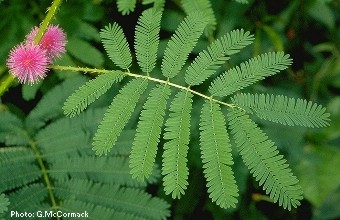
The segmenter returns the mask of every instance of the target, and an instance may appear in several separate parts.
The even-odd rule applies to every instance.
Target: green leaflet
[[[266,120],[279,123],[290,126],[299,125],[307,127],[323,127],[329,125],[329,118],[330,114],[326,113],[326,109],[320,105],[314,104],[303,99],[299,99],[289,98],[285,96],[281,95],[276,96],[268,94],[257,94],[242,93],[235,95],[232,99],[233,102],[250,113],[255,113],[259,117]]]
[[[129,119],[141,95],[145,90],[147,86],[147,81],[144,79],[136,79],[129,82],[120,92],[113,100],[106,113],[102,121],[99,126],[96,134],[93,139],[93,149],[97,155],[107,154],[108,151],[112,148],[116,141]]]
[[[114,24],[110,24],[103,29],[101,30],[100,34],[101,40],[108,55],[111,60],[119,67],[123,69],[128,69],[131,65],[132,59],[131,54],[128,43],[122,29],[117,23],[112,23]]]
[[[211,4],[209,0],[182,0],[181,3],[187,15],[188,14],[193,13],[198,11],[202,12],[205,16],[208,22],[205,32],[206,32],[206,35],[212,34],[213,32],[216,28],[216,24],[217,24],[216,20]]]
[[[195,45],[206,25],[206,21],[204,15],[201,13],[192,13],[185,18],[180,24],[175,33],[169,41],[165,50],[161,68],[164,76],[168,78],[172,78],[180,71],[184,64],[189,54]]]
[[[122,15],[129,15],[130,13],[130,12],[134,11],[136,4],[136,0],[117,0],[117,5],[118,11],[122,13]]]
[[[210,198],[223,208],[236,207],[238,191],[231,166],[233,163],[231,152],[231,146],[227,131],[224,117],[219,105],[217,104],[206,101],[203,106],[201,114],[200,131],[201,129],[200,135],[202,159],[205,177],[207,181],[207,185]]]
[[[119,71],[113,71],[109,73],[102,74],[91,80],[87,82],[83,85],[70,96],[66,100],[63,107],[64,113],[66,116],[73,117],[81,112],[86,109],[88,105],[92,103],[96,100],[102,95],[111,87],[113,83],[118,82],[122,80],[124,76],[123,72]]]
[[[135,44],[136,56],[138,63],[144,73],[150,73],[154,68],[156,63],[158,46],[159,44],[159,37],[161,16],[161,12],[156,12],[158,11],[151,9],[147,9],[149,10],[144,11],[140,17],[139,17],[137,25],[135,31]]]
[[[191,86],[200,84],[209,77],[215,73],[218,68],[225,63],[225,61],[230,59],[230,55],[237,53],[243,48],[248,45],[252,43],[254,37],[248,32],[246,32],[242,29],[232,31],[213,42],[207,49],[199,53],[198,57],[194,60],[188,68],[186,72],[185,79],[186,83]]]
[[[164,189],[166,194],[172,194],[172,198],[180,198],[187,187],[188,183],[187,181],[189,173],[187,165],[187,158],[188,146],[190,138],[190,120],[192,105],[192,94],[184,91],[179,91],[176,95],[170,106],[170,114],[165,124],[165,130],[164,139],[168,141],[164,144],[163,163],[162,170]]]
[[[163,124],[165,112],[167,101],[171,92],[170,88],[167,86],[162,86],[160,85],[152,89],[148,98],[143,107],[140,118],[137,128],[137,132],[134,140],[132,150],[130,156],[130,162],[131,174],[133,178],[137,178],[137,180],[142,181],[150,176],[154,167],[154,164],[157,151],[157,146],[159,142],[161,132],[161,128]]]
[[[288,55],[281,52],[269,52],[271,53],[266,53],[253,58],[246,62],[242,63],[238,66],[227,71],[220,76],[215,79],[211,84],[209,88],[209,92],[214,96],[227,96],[239,90],[267,77],[275,74],[287,68],[292,62]]]
[[[244,111],[234,108],[228,112],[229,125],[235,141],[235,143],[246,165],[255,178],[274,202],[277,202],[286,209],[291,210],[291,208],[300,205],[300,201],[302,198],[302,190],[298,183],[298,179],[293,175],[291,170],[282,155],[279,154],[277,148],[249,117]]]

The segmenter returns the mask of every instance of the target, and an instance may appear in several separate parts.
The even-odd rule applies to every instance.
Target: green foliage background
[[[237,207],[230,209],[222,209],[210,200],[206,192],[199,149],[199,114],[203,100],[195,100],[192,115],[193,121],[189,151],[189,185],[185,195],[179,200],[173,200],[164,194],[162,185],[156,172],[148,185],[137,186],[152,195],[167,201],[170,205],[171,219],[191,219],[199,216],[203,219],[224,219],[229,218],[252,219],[334,219],[340,216],[340,145],[340,3],[335,0],[283,1],[255,0],[245,4],[227,0],[214,0],[212,6],[216,17],[205,30],[207,38],[201,38],[193,51],[199,52],[207,46],[209,41],[237,28],[241,28],[255,34],[255,43],[227,62],[224,69],[218,69],[219,73],[236,65],[248,58],[266,52],[283,50],[293,57],[293,65],[288,70],[267,79],[246,90],[250,92],[281,94],[297,98],[303,98],[326,106],[331,115],[331,126],[321,129],[312,129],[297,127],[285,127],[269,122],[259,121],[262,128],[276,144],[284,155],[301,184],[305,198],[300,207],[289,212],[272,203],[268,202],[268,198],[248,172],[241,159],[234,154],[234,163],[233,168],[240,194]],[[68,71],[52,71],[42,83],[32,86],[14,84],[1,98],[0,109],[0,149],[13,148],[14,154],[24,154],[25,145],[36,142],[37,146],[47,150],[42,152],[51,170],[64,169],[56,166],[73,167],[67,175],[104,184],[115,184],[125,188],[136,187],[136,183],[129,179],[127,167],[127,163],[115,164],[102,163],[110,167],[89,167],[81,166],[84,172],[76,168],[82,164],[91,163],[93,153],[90,148],[90,140],[103,114],[103,107],[107,106],[116,94],[118,89],[112,89],[92,105],[81,119],[63,119],[62,108],[63,103],[70,94],[92,76]],[[67,52],[57,63],[68,66],[86,66],[111,69],[116,68],[109,60],[101,43],[99,30],[114,20],[121,25],[130,44],[133,45],[134,29],[138,17],[147,6],[138,2],[133,11],[124,11],[125,17],[119,12],[115,1],[107,0],[70,0],[63,3],[53,23],[57,23],[66,30],[68,39]],[[8,52],[13,46],[20,42],[33,26],[38,25],[44,17],[46,9],[52,2],[43,0],[6,0],[0,2],[0,82],[7,72],[5,64]],[[167,0],[162,18],[160,51],[164,50],[168,39],[185,15],[179,0]],[[128,156],[140,111],[143,106],[137,105],[137,109],[129,122],[127,132],[118,143],[119,149],[110,156],[123,158]],[[91,177],[90,173],[101,173],[104,168],[111,172],[118,169],[123,169],[126,174],[113,180],[101,179],[95,175]],[[0,183],[14,175],[1,160],[12,156],[3,156],[0,160]],[[6,213],[6,207],[11,208],[6,197],[15,191],[8,190],[3,193],[0,187],[0,213]],[[40,185],[33,185],[39,177],[33,176],[25,182],[31,191],[45,188]],[[56,197],[64,201],[65,207],[71,207],[74,201],[61,192]],[[81,155],[88,160],[65,165],[67,158],[74,158]],[[48,199],[42,196],[41,203],[31,209],[47,208]],[[50,172],[51,177],[57,186],[64,177]],[[67,153],[59,151],[62,156],[47,156],[58,152],[57,145]],[[65,133],[52,129],[62,124]],[[163,208],[163,217],[168,214],[168,206],[164,204]],[[100,203],[101,208],[111,208],[108,204]],[[31,155],[26,158],[34,163],[35,157]],[[20,160],[13,160],[12,167],[19,164]],[[52,140],[64,140],[53,146]],[[84,149],[76,149],[81,140]],[[156,71],[161,69],[160,60],[156,65]],[[131,72],[137,70],[137,66],[130,66]],[[79,125],[76,131],[71,122]],[[157,161],[161,162],[161,155],[157,155]],[[39,169],[33,165],[29,170]],[[154,216],[141,216],[145,218],[153,218]],[[146,99],[147,94],[143,94],[142,99]],[[117,84],[112,88],[120,88]],[[88,116],[90,122],[85,121]]]

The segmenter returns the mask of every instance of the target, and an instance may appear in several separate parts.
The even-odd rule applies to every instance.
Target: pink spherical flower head
[[[47,54],[51,59],[57,57],[58,59],[61,55],[61,54],[65,52],[66,38],[66,36],[62,29],[57,25],[49,25],[47,29],[40,41],[39,44],[41,47],[47,51]],[[26,36],[26,43],[29,44],[33,43],[35,37],[38,32],[38,27],[34,27],[30,33]]]
[[[46,76],[46,72],[48,71],[49,59],[46,54],[46,51],[38,45],[30,44],[23,44],[21,43],[10,51],[9,57],[7,61],[7,65],[11,73],[18,78],[20,83],[24,83],[28,82],[28,83],[32,84],[42,79]]]

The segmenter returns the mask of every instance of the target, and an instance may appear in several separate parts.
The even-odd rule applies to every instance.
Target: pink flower
[[[47,52],[48,57],[52,58],[56,57],[60,58],[61,54],[65,52],[66,38],[66,36],[62,29],[57,25],[49,25],[47,29],[40,41],[39,44],[42,48],[46,50]],[[26,43],[28,44],[32,44],[36,35],[38,32],[38,27],[34,27],[30,33],[26,36]]]
[[[13,75],[18,78],[20,83],[24,83],[28,82],[28,83],[32,84],[36,82],[45,77],[48,70],[48,66],[50,62],[50,58],[46,54],[46,50],[42,49],[39,45],[29,44],[23,44],[21,43],[10,51],[9,57],[7,61],[7,65]]]

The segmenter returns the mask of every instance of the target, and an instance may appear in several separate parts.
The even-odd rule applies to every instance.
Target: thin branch
[[[233,108],[235,107],[235,105],[218,100],[191,89],[190,87],[186,87],[173,83],[172,83],[167,80],[163,80],[146,75],[142,75],[136,74],[129,72],[124,72],[125,75],[136,78],[141,78],[156,82],[162,84],[166,84],[181,90],[184,90],[201,97],[210,101],[215,102],[228,107]],[[71,71],[89,73],[95,73],[100,74],[113,72],[111,70],[101,69],[82,67],[63,66],[57,65],[53,65],[52,64],[51,69],[66,71],[66,70]]]

